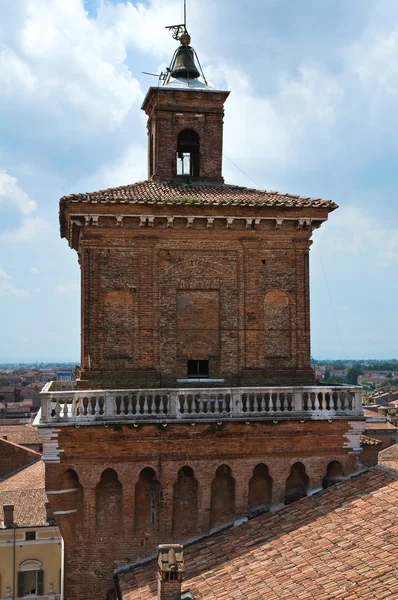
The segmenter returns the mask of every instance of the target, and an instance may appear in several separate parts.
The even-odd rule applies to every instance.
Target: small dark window
[[[25,540],[27,541],[31,541],[36,540],[36,532],[34,531],[29,531],[25,533]]]
[[[188,378],[209,378],[209,360],[188,360]]]
[[[177,145],[177,175],[198,177],[200,174],[200,148],[199,137],[195,131],[186,129],[182,131],[178,136]]]

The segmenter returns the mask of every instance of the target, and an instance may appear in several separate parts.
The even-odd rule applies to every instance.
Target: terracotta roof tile
[[[39,445],[40,441],[38,435],[37,430],[31,423],[23,425],[12,425],[0,426],[0,438],[7,436],[7,440],[15,443],[21,445],[29,444],[30,445]]]
[[[47,497],[45,491],[44,466],[42,459],[38,461],[4,480],[0,481],[0,521],[3,521],[3,505],[14,504],[14,522],[19,526],[47,526],[45,505],[47,501]]]
[[[183,591],[190,591],[194,599],[209,600],[280,600],[365,600],[375,598],[398,598],[398,587],[395,571],[398,553],[398,473],[377,468],[371,471],[332,487],[325,491],[297,502],[276,513],[269,513],[240,526],[231,528],[189,546],[184,550],[186,571],[184,576]],[[124,600],[150,600],[156,598],[156,566],[154,561],[119,574]]]
[[[197,204],[210,206],[219,205],[271,206],[292,208],[300,207],[326,208],[331,211],[337,208],[336,204],[329,200],[306,197],[271,191],[265,191],[230,185],[198,184],[180,184],[172,182],[159,182],[146,181],[120,187],[112,188],[84,194],[72,194],[61,198],[61,203],[70,202],[103,203],[151,204],[188,204],[193,205]]]
[[[366,422],[366,431],[377,430],[392,430],[396,431],[398,428],[393,425],[392,423],[388,422]]]

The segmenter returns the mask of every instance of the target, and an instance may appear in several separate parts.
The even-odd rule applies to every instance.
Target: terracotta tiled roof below
[[[294,208],[299,207],[326,208],[332,211],[338,207],[333,201],[316,198],[312,198],[271,191],[264,191],[231,185],[199,184],[187,184],[171,182],[162,182],[144,181],[133,184],[84,194],[73,194],[61,198],[61,203],[70,202],[105,203],[150,204],[178,204],[223,205],[270,206]]]
[[[47,526],[45,505],[47,501],[45,489],[44,466],[42,459],[0,482],[0,523],[3,519],[3,505],[11,504],[14,505],[14,520],[15,524],[22,527],[39,526]]]
[[[398,599],[398,580],[396,576],[396,566],[398,559],[398,472],[384,470],[376,468],[312,496],[299,501],[275,513],[268,513],[238,527],[233,527],[187,547],[184,552],[186,570],[182,591],[190,591],[194,599],[201,600],[312,600],[365,600],[375,598]],[[123,600],[148,600],[156,598],[156,563],[154,561],[119,574]]]
[[[393,445],[379,452],[379,461],[383,464],[385,464],[390,461],[398,461],[398,444],[393,444]]]

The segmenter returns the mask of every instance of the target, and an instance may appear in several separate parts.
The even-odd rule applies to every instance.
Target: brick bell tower
[[[78,253],[81,268],[82,308],[81,374],[77,384],[49,383],[42,392],[42,407],[36,421],[43,444],[47,494],[65,542],[65,600],[103,598],[112,585],[114,570],[155,554],[158,544],[180,544],[303,497],[360,469],[360,433],[364,425],[359,388],[316,386],[310,359],[309,283],[309,252],[312,234],[337,206],[331,201],[225,185],[222,176],[222,155],[224,104],[230,92],[214,90],[206,83],[185,27],[173,28],[180,43],[161,86],[150,88],[142,106],[148,116],[148,180],[121,187],[64,197],[60,202],[61,234]]]

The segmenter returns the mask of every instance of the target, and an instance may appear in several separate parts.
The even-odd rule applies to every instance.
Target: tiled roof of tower
[[[14,520],[15,524],[22,527],[37,526],[44,526],[48,525],[46,518],[46,507],[47,497],[45,492],[44,465],[41,459],[5,479],[0,482],[0,521],[3,521],[3,505],[11,504],[14,505]]]
[[[208,206],[221,205],[258,206],[270,206],[292,208],[308,207],[319,208],[327,208],[330,212],[338,207],[333,201],[316,198],[312,198],[271,191],[264,191],[230,185],[198,184],[180,184],[172,182],[161,182],[146,181],[129,185],[83,194],[72,194],[61,198],[61,203],[68,202],[144,204],[195,204]]]
[[[190,591],[194,599],[201,600],[281,600],[365,600],[373,598],[398,599],[398,581],[395,568],[398,558],[398,472],[377,467],[372,470],[295,503],[275,513],[268,513],[238,527],[233,527],[187,547],[184,552],[185,571],[182,591]],[[156,598],[156,562],[152,562],[118,573],[123,600],[150,600]]]

